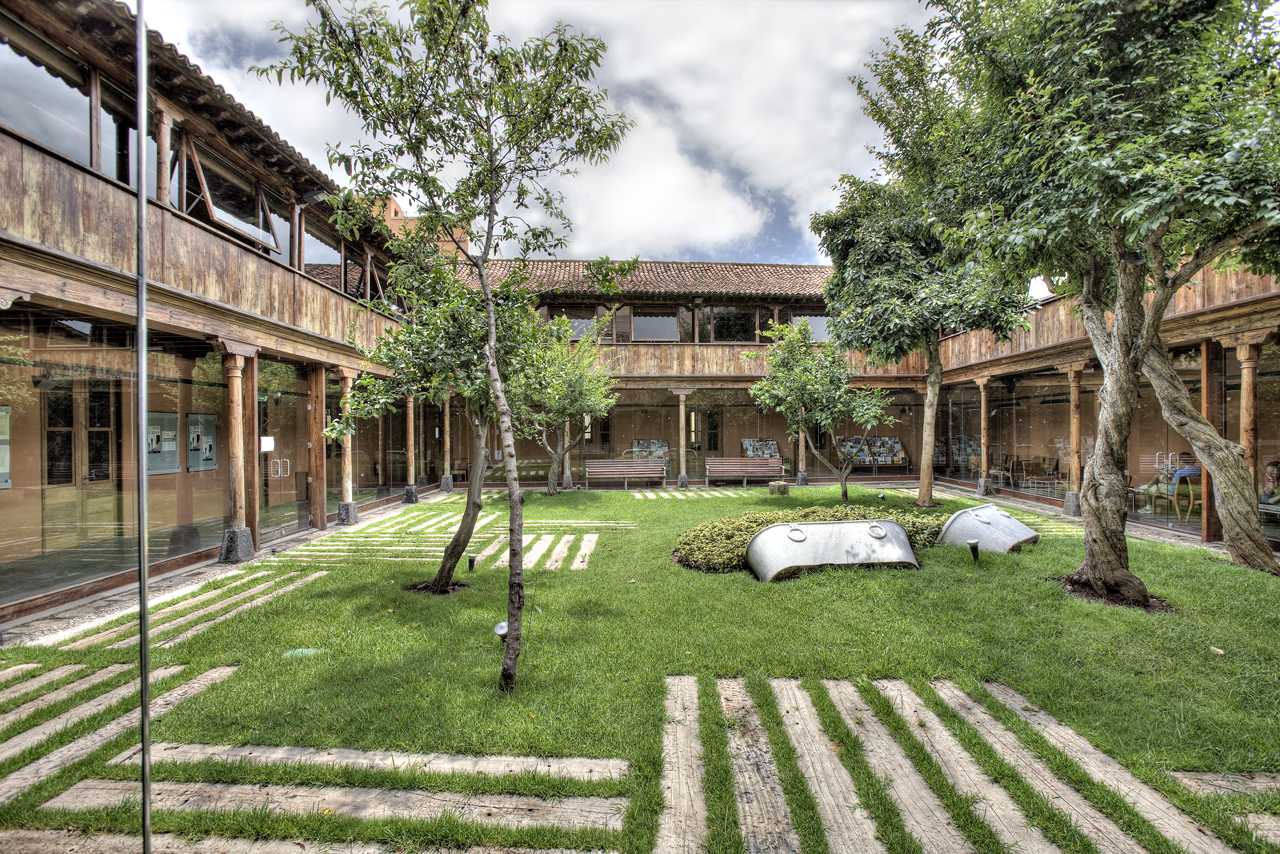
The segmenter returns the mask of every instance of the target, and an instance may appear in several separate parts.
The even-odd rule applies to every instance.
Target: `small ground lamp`
[[[966,541],[974,561],[976,565],[979,557],[979,539],[971,539]]]

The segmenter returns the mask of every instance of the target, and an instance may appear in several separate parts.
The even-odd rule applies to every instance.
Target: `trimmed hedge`
[[[747,570],[746,553],[749,542],[756,533],[770,525],[793,522],[817,522],[855,520],[888,519],[901,524],[914,551],[933,545],[946,520],[947,515],[917,511],[893,510],[882,507],[855,505],[844,506],[803,508],[765,513],[750,513],[737,517],[717,520],[700,525],[685,532],[677,540],[675,557],[680,564],[694,570],[717,573]]]

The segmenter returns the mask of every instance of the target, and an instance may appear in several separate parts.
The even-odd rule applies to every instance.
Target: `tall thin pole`
[[[146,304],[147,296],[147,149],[146,142],[148,127],[148,40],[143,11],[143,0],[136,0],[135,43],[136,47],[137,201],[137,290],[136,305],[137,379],[136,400],[137,450],[137,511],[139,578],[139,652],[140,672],[142,853],[151,853],[151,803],[148,576],[148,500],[147,477],[148,345]]]

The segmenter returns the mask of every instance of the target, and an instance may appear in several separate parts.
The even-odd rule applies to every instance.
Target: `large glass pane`
[[[632,340],[636,342],[667,341],[676,341],[679,335],[676,307],[660,306],[654,307],[638,306],[633,308],[633,327]]]
[[[756,310],[752,308],[744,308],[728,306],[718,306],[713,309],[714,315],[714,338],[716,342],[755,342],[755,334]]]
[[[341,255],[338,238],[313,220],[317,217],[313,214],[306,214],[303,237],[304,273],[337,290],[342,290],[341,272]]]
[[[308,367],[261,357],[258,364],[258,427],[260,440],[259,459],[261,491],[259,503],[259,536],[262,541],[280,537],[311,526],[307,489],[309,458],[307,446]]]
[[[278,248],[265,220],[254,185],[230,166],[203,149],[198,149],[200,163],[217,221],[236,230],[269,248]]]
[[[89,141],[90,111],[86,73],[83,67],[6,17],[0,16],[0,60],[0,124],[87,165],[91,162]]]

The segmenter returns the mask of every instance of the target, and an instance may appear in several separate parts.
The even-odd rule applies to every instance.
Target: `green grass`
[[[155,766],[156,779],[413,787],[547,796],[618,795],[632,799],[623,832],[501,831],[458,822],[355,822],[331,816],[159,814],[155,827],[183,832],[366,840],[408,845],[510,844],[651,850],[660,806],[664,676],[690,673],[699,676],[712,854],[738,854],[742,849],[715,678],[745,676],[771,739],[805,852],[825,851],[817,817],[770,698],[767,678],[803,678],[892,854],[919,854],[817,679],[853,678],[935,787],[959,828],[983,854],[1002,848],[892,716],[868,680],[906,678],[967,745],[977,738],[924,687],[928,679],[949,678],[975,697],[1106,812],[1161,854],[1169,850],[1119,798],[1099,787],[979,688],[985,679],[1005,683],[1045,708],[1244,851],[1276,850],[1249,840],[1230,820],[1243,809],[1277,811],[1280,795],[1200,798],[1181,791],[1165,773],[1171,769],[1280,771],[1280,579],[1230,566],[1206,550],[1130,540],[1132,567],[1176,612],[1149,614],[1081,602],[1049,579],[1073,571],[1084,558],[1080,529],[1053,522],[1039,544],[1018,555],[984,555],[976,566],[965,549],[941,547],[919,551],[921,570],[832,570],[766,586],[745,573],[701,574],[672,563],[675,539],[688,528],[725,515],[838,503],[838,487],[811,487],[774,497],[757,488],[747,500],[642,500],[617,492],[527,493],[526,519],[634,519],[636,530],[603,530],[588,571],[529,572],[524,645],[515,692],[496,689],[502,647],[491,629],[506,616],[506,566],[458,572],[469,588],[444,598],[410,594],[402,588],[433,575],[435,564],[359,558],[278,599],[233,618],[170,650],[153,650],[152,665],[188,664],[166,687],[218,665],[239,664],[234,676],[154,722],[154,740],[219,744],[250,743],[449,753],[614,757],[631,761],[635,771],[622,782],[570,783],[523,776],[495,781],[476,777],[241,765]],[[0,824],[131,830],[137,815],[125,809],[73,815],[39,811],[37,805],[83,777],[130,777],[106,761],[137,739],[134,732],[0,810]],[[1013,779],[1014,798],[1070,854],[1087,854],[1093,849],[984,745],[972,744],[984,769]],[[135,649],[68,651],[5,649],[5,666],[25,660],[89,665],[76,679],[105,664],[137,662]],[[60,745],[117,715],[118,710],[79,725],[54,742]],[[310,566],[286,551],[269,564],[278,573]],[[852,500],[880,504],[875,492],[850,487]],[[884,505],[905,510],[911,499],[889,491]],[[324,650],[311,657],[281,657],[297,647]],[[68,708],[65,702],[40,714],[44,720]],[[496,534],[506,523],[500,517],[484,530]],[[0,764],[0,776],[23,763]],[[490,499],[486,513],[505,507]]]

